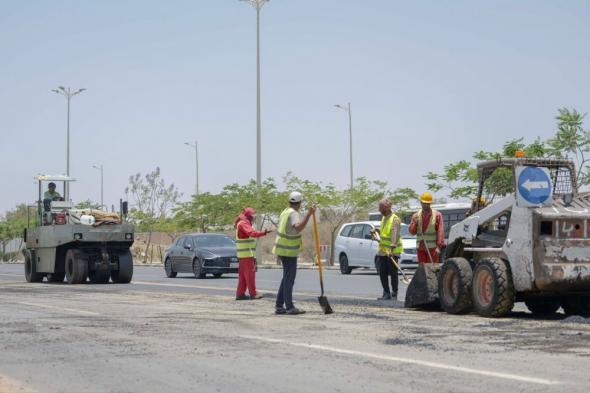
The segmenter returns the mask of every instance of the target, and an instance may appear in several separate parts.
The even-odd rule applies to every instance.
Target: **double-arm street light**
[[[349,138],[350,172],[350,187],[352,191],[354,183],[353,172],[353,160],[352,137],[352,125],[351,110],[351,106],[350,101],[347,105],[347,106],[340,105],[336,105],[334,106],[348,113],[349,121]]]
[[[72,97],[81,93],[86,90],[85,88],[77,89],[66,88],[60,85],[57,89],[50,90],[67,98],[67,146],[66,169],[66,173],[69,178],[70,175],[70,108],[70,104]],[[66,182],[66,198],[69,199],[69,182]]]
[[[104,201],[104,178],[103,165],[101,164],[100,166],[94,165],[92,167],[100,171],[101,181],[101,187],[100,185],[101,193],[100,200],[101,208],[105,208]],[[107,210],[109,209],[104,209]]]
[[[256,41],[257,45],[256,52],[256,73],[257,77],[256,84],[256,97],[257,101],[256,114],[256,166],[257,164],[256,173],[256,183],[259,190],[261,186],[261,110],[260,87],[260,9],[270,0],[240,0],[250,3],[256,10]]]
[[[195,152],[195,194],[198,195],[199,193],[199,176],[198,155],[198,144],[196,140],[195,140],[194,144],[187,142],[183,143],[186,145],[190,147],[194,148]]]

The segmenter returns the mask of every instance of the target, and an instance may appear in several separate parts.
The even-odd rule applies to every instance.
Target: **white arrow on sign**
[[[523,184],[522,186],[529,191],[533,189],[549,189],[549,182],[547,181],[532,181],[528,178]]]

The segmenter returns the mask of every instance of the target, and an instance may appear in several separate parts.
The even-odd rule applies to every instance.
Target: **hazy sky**
[[[262,87],[263,177],[281,178],[290,169],[301,177],[345,187],[348,182],[348,118],[333,105],[352,102],[355,175],[388,181],[391,188],[407,186],[423,191],[423,174],[458,159],[470,159],[474,150],[497,150],[507,139],[549,137],[554,133],[557,107],[566,106],[590,112],[590,1],[500,1],[272,0],[262,9]],[[187,197],[194,191],[194,151],[182,143],[199,139],[200,190],[216,192],[227,183],[247,181],[255,176],[255,10],[236,0],[138,1],[42,1],[0,0],[0,175],[5,183],[0,198],[0,212],[37,199],[33,176],[38,173],[65,173],[66,99],[49,91],[60,85],[89,89],[72,100],[71,130],[72,134],[71,173],[80,180],[71,188],[74,200],[100,199],[99,174],[91,165],[104,164],[106,201],[110,206],[120,198],[131,174],[148,172],[159,166],[166,181],[175,183]]]

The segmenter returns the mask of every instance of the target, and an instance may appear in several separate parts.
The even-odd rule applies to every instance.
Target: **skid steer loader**
[[[520,157],[481,162],[477,166],[479,177],[479,190],[475,208],[471,215],[451,228],[443,264],[421,265],[407,291],[406,307],[439,306],[453,315],[474,312],[482,316],[497,317],[505,315],[511,311],[515,302],[523,301],[533,314],[553,314],[561,307],[566,315],[584,315],[590,313],[590,193],[578,192],[574,162],[564,159],[545,159]],[[505,187],[514,191],[487,206],[482,205],[483,197],[490,183],[503,180],[508,182]]]

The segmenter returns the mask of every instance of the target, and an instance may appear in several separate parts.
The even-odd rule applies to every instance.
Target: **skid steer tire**
[[[105,284],[109,282],[110,276],[110,272],[107,270],[92,270],[88,272],[88,276],[91,283],[96,284]]]
[[[590,315],[590,296],[578,295],[574,295],[572,296],[566,296],[561,299],[561,305],[564,311],[567,316],[577,315],[586,317]]]
[[[505,261],[496,257],[490,257],[481,260],[476,266],[473,273],[472,290],[472,301],[475,311],[480,315],[486,317],[500,317],[505,315],[512,310],[515,300],[515,290],[513,284],[510,270]]]
[[[468,313],[472,310],[471,292],[473,271],[469,262],[466,258],[459,257],[447,259],[441,267],[438,286],[440,302],[442,307],[447,313],[454,314],[463,314]]]
[[[37,273],[36,266],[36,253],[33,251],[25,251],[25,265],[24,263],[25,271],[25,278],[27,282],[41,282],[43,279],[43,274]]]
[[[65,276],[65,272],[56,272],[54,273],[48,273],[47,276],[47,281],[53,283],[62,283],[64,280]]]
[[[113,283],[130,283],[132,279],[133,275],[133,259],[132,255],[130,251],[126,251],[125,253],[119,255],[119,270],[111,271],[111,276]]]
[[[86,282],[88,274],[88,262],[85,256],[81,252],[74,250],[69,250],[66,252],[65,263],[65,271],[66,279],[69,284],[78,284]]]
[[[525,304],[530,312],[535,315],[550,315],[556,313],[560,307],[560,303],[559,299],[553,298],[537,298],[533,299],[525,300]]]

